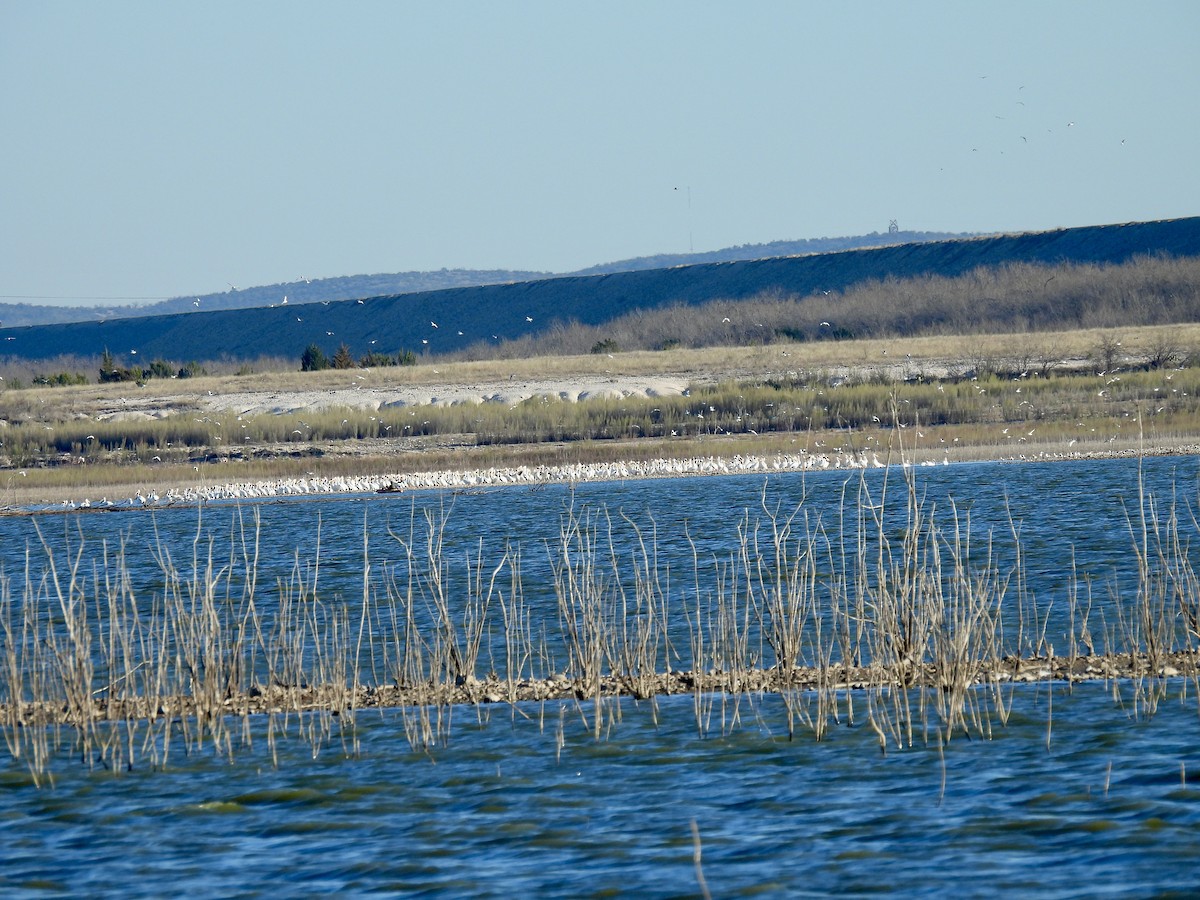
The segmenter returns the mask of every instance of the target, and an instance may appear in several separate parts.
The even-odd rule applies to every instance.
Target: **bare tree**
[[[1168,332],[1163,332],[1151,340],[1145,349],[1147,364],[1150,369],[1158,369],[1167,367],[1178,361],[1182,356],[1181,348]]]
[[[1092,352],[1093,358],[1096,362],[1097,368],[1100,372],[1110,372],[1114,371],[1123,352],[1121,342],[1112,334],[1104,334]]]

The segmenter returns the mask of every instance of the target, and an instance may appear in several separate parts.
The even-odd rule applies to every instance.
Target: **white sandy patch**
[[[319,391],[244,391],[200,397],[199,402],[207,410],[247,415],[304,412],[332,408],[351,408],[369,410],[413,406],[448,406],[464,404],[493,403],[512,406],[535,397],[548,397],[573,402],[601,397],[608,398],[678,396],[688,387],[684,379],[664,377],[612,377],[599,380],[564,380],[515,383],[501,382],[428,386],[403,386],[380,388],[349,387]]]

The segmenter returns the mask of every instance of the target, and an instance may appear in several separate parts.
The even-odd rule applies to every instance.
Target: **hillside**
[[[240,289],[233,286],[226,292],[183,296],[150,303],[126,305],[57,306],[28,303],[0,303],[0,321],[9,327],[59,324],[208,311],[231,310],[277,305],[286,300],[288,306],[328,301],[438,290],[455,287],[476,286],[553,277],[552,273],[512,270],[486,270],[442,269],[435,271],[363,275],[310,279]]]
[[[573,322],[598,325],[633,311],[679,304],[697,305],[719,299],[738,300],[774,293],[799,297],[838,292],[863,282],[934,274],[951,276],[1012,263],[1120,263],[1140,254],[1200,255],[1200,219],[1196,218],[1088,227],[970,239],[916,243],[805,256],[704,264],[603,275],[560,277],[515,283],[316,303],[309,305],[208,312],[201,309],[183,314],[60,325],[3,329],[5,356],[37,360],[68,354],[96,357],[107,348],[120,358],[187,360],[250,359],[271,355],[298,358],[312,342],[331,349],[344,342],[356,357],[375,350],[393,353],[401,348],[433,353],[459,351],[481,343],[499,343],[542,333]]]
[[[0,303],[0,322],[10,327],[85,322],[123,318],[273,306],[305,304],[527,281],[571,275],[607,274],[699,263],[756,259],[972,236],[933,232],[900,231],[845,237],[784,241],[744,245],[706,252],[647,256],[607,263],[560,275],[554,273],[517,270],[479,270],[455,269],[317,278],[240,289],[231,285],[226,292],[182,296],[151,303],[131,305],[54,306],[29,303]]]

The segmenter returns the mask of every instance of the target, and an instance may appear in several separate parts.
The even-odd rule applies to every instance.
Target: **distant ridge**
[[[979,268],[1015,263],[1120,263],[1140,254],[1200,255],[1200,217],[1073,228],[1041,232],[909,244],[801,256],[703,264],[612,274],[547,278],[531,281],[293,306],[185,314],[0,330],[2,355],[36,360],[65,354],[97,357],[106,347],[120,357],[135,349],[141,362],[160,357],[171,360],[251,359],[271,355],[297,358],[311,342],[332,349],[344,341],[356,357],[371,351],[452,352],[479,343],[516,339],[571,322],[599,324],[635,310],[724,299],[737,300],[772,292],[801,297],[825,291],[841,291],[862,281],[933,274],[955,276]]]
[[[29,303],[0,303],[0,321],[10,326],[56,324],[182,313],[303,304],[423,292],[453,288],[528,281],[572,275],[607,274],[706,262],[732,261],[973,236],[973,235],[932,232],[899,231],[846,237],[780,241],[763,244],[750,244],[698,253],[646,256],[598,265],[575,272],[558,274],[538,271],[449,269],[317,278],[240,289],[232,286],[229,291],[177,297],[154,302],[126,305],[93,305],[69,307]]]
[[[713,251],[653,255],[597,265],[566,274],[575,275],[610,274],[715,262],[728,262],[786,256],[795,256],[901,244],[958,239],[980,236],[975,234],[961,233],[905,231],[896,230],[884,233],[874,232],[861,236],[832,238],[826,237],[802,240],[785,240],[756,244],[746,244]]]

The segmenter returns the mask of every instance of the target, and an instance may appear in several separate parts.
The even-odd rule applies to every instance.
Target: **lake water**
[[[1130,684],[1026,685],[1012,689],[1013,715],[987,739],[957,735],[944,748],[934,739],[883,754],[858,705],[818,741],[802,730],[788,740],[784,704],[777,695],[712,699],[714,727],[701,734],[691,695],[622,703],[597,740],[590,703],[562,702],[454,709],[449,742],[424,753],[411,749],[402,710],[364,711],[321,744],[284,737],[273,752],[258,720],[229,756],[206,749],[171,756],[167,765],[114,773],[68,758],[53,761],[53,786],[36,787],[24,764],[0,756],[0,890],[16,894],[200,895],[406,892],[450,896],[697,896],[701,891],[694,854],[698,835],[703,876],[713,897],[866,894],[1097,896],[1192,895],[1200,885],[1200,699],[1185,679],[1169,679],[1152,715]],[[137,591],[152,592],[163,582],[150,550],[156,538],[178,559],[190,559],[195,535],[227,549],[232,521],[260,517],[259,584],[270,585],[319,558],[321,593],[353,603],[363,594],[363,531],[377,576],[400,554],[393,533],[422,535],[423,508],[443,514],[448,559],[480,550],[491,560],[519,541],[524,595],[533,616],[554,620],[549,555],[566,509],[607,511],[622,555],[634,544],[622,513],[656,536],[661,567],[690,573],[693,548],[701,559],[727,554],[746,509],[752,524],[766,507],[803,511],[830,526],[864,486],[877,503],[884,473],[832,473],[677,480],[485,491],[315,500],[195,509],[41,517],[36,521],[49,545],[82,549],[83,571],[90,571],[101,542],[123,543]],[[1091,578],[1098,612],[1132,583],[1129,517],[1138,515],[1138,465],[1131,460],[1012,465],[960,465],[915,472],[918,490],[942,517],[955,505],[979,541],[993,533],[999,566],[1012,559],[1012,524],[1019,529],[1030,591],[1038,598],[1048,641],[1062,648],[1070,625],[1060,614],[1072,564]],[[1198,461],[1189,457],[1145,460],[1143,480],[1163,509],[1170,498],[1195,506]],[[33,519],[0,519],[3,572],[23,578],[26,546],[38,546]],[[898,472],[891,472],[888,491],[904,489]]]

